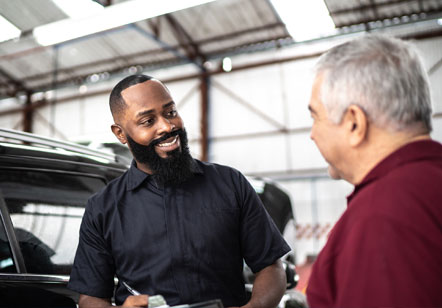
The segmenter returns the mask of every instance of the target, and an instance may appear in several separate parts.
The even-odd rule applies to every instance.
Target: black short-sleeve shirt
[[[176,186],[158,186],[152,177],[141,171],[132,163],[131,168],[119,178],[109,183],[106,188],[89,199],[80,229],[80,239],[68,287],[82,294],[104,298],[112,297],[114,289],[114,276],[146,295],[162,294],[169,305],[197,302],[217,298],[221,299],[225,306],[240,306],[247,303],[242,273],[244,260],[255,273],[270,265],[290,250],[268,214],[254,190],[241,173],[229,167],[194,160],[194,178]],[[119,305],[131,294],[119,283],[115,293],[115,302]]]

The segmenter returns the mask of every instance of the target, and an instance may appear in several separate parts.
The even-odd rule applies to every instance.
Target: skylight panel
[[[215,0],[161,0],[157,1],[137,0],[131,0],[111,5],[86,16],[77,17],[73,17],[37,27],[33,30],[33,34],[37,42],[41,45],[46,46],[60,43],[126,25],[153,17],[213,1]],[[68,2],[77,4],[81,1],[75,0],[53,0],[54,2],[63,3]],[[74,13],[67,13],[68,15]]]
[[[20,36],[21,32],[16,26],[11,23],[1,15],[0,16],[0,30],[1,28],[0,35],[0,42],[1,42],[16,38]]]
[[[288,31],[295,41],[303,41],[328,36],[337,33],[335,26],[330,16],[327,8],[323,0],[310,0],[306,1],[296,0],[271,0],[272,4],[286,26]]]

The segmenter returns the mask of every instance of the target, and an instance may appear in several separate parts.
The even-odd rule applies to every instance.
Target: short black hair
[[[121,92],[131,86],[153,79],[153,77],[146,75],[140,74],[135,75],[131,75],[118,82],[116,86],[112,89],[109,100],[109,104],[112,115],[114,118],[123,111],[127,105],[121,95]]]

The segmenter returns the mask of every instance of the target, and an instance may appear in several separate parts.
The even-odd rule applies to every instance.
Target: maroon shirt
[[[442,145],[434,141],[426,140],[414,142],[404,146],[383,160],[369,173],[348,198],[348,207],[333,229],[327,243],[319,255],[314,265],[307,291],[307,296],[310,307],[437,307],[442,307]]]

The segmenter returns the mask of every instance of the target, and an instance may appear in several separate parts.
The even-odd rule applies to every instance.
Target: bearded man
[[[169,305],[188,304],[213,299],[220,299],[226,307],[268,308],[277,306],[285,290],[286,280],[280,258],[290,250],[269,216],[252,187],[240,172],[229,167],[198,161],[190,155],[184,125],[169,91],[160,81],[145,75],[132,75],[120,81],[110,93],[110,106],[114,121],[111,129],[120,142],[128,145],[134,159],[129,170],[120,177],[109,183],[104,190],[91,197],[87,204],[80,231],[80,239],[68,287],[80,293],[79,304],[81,308],[110,306],[114,290],[114,276],[119,282],[115,291],[115,304],[124,306],[144,307],[148,305],[149,295],[162,294]],[[247,299],[242,273],[244,260],[257,275],[251,298]],[[132,296],[122,284],[124,281],[142,294]]]

